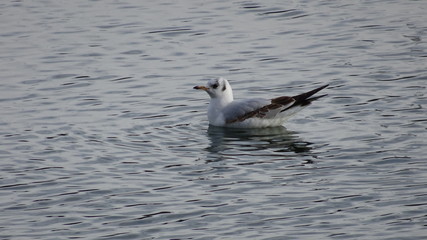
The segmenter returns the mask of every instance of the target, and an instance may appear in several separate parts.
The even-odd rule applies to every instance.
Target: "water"
[[[183,1],[8,1],[1,3],[0,26],[0,145],[0,239],[347,239],[425,239],[427,235],[426,113],[427,47],[427,4],[423,1]],[[231,81],[236,97],[274,97],[301,93],[326,83],[331,86],[323,91],[329,94],[293,118],[282,128],[250,130],[227,130],[208,126],[206,111],[208,95],[191,89],[214,76],[225,76]]]

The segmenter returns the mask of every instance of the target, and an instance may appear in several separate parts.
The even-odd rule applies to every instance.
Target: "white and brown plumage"
[[[234,101],[231,87],[228,81],[224,78],[219,78],[208,81],[207,86],[195,86],[194,89],[205,90],[211,98],[208,109],[208,120],[211,125],[225,127],[248,128],[256,128],[280,126],[290,117],[308,105],[313,101],[327,95],[312,97],[315,94],[329,85],[325,85],[308,92],[291,97],[285,96],[269,99],[257,98],[240,100]]]

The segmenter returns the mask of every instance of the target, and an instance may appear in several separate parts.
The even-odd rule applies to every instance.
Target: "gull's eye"
[[[218,87],[218,84],[216,83],[212,85],[212,88],[215,89]]]

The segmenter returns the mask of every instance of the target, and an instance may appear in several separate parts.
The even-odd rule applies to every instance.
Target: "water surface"
[[[425,239],[427,235],[427,179],[425,158],[427,133],[426,103],[427,55],[427,5],[422,1],[291,1],[219,1],[201,2],[81,1],[61,1],[7,2],[1,4],[0,65],[0,239],[357,239]],[[208,126],[206,114],[208,95],[191,89],[217,75],[230,79],[236,98],[253,97],[274,97],[301,93],[326,83],[331,85],[323,91],[329,94],[290,120],[284,127],[249,130],[230,130]]]

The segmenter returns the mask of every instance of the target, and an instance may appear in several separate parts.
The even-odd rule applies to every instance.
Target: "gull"
[[[283,96],[270,99],[259,98],[255,98],[239,100],[234,100],[232,89],[228,81],[224,77],[219,77],[221,78],[209,80],[206,86],[195,86],[194,89],[206,91],[210,97],[210,102],[208,108],[208,119],[210,125],[222,127],[243,128],[260,128],[282,126],[286,120],[307,106],[311,104],[311,102],[327,95],[327,94],[319,96],[311,97],[316,93],[328,86],[327,84],[305,93],[294,96]]]

